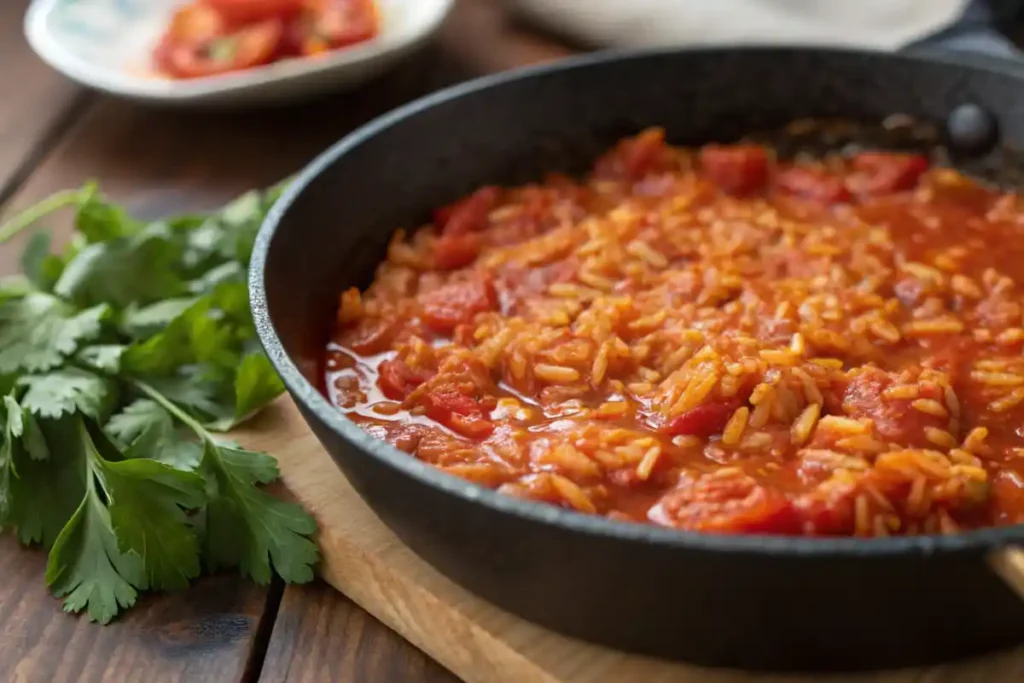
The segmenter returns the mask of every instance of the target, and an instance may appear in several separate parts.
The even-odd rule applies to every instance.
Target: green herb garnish
[[[279,478],[276,462],[266,454],[248,451],[217,435],[245,421],[282,393],[284,387],[260,348],[248,307],[246,272],[256,231],[281,189],[248,193],[214,215],[181,217],[148,223],[134,219],[91,187],[56,194],[0,226],[1,242],[63,208],[74,206],[76,231],[66,250],[53,254],[46,231],[35,232],[21,257],[23,275],[0,281],[0,527],[13,531],[24,544],[42,544],[49,552],[45,582],[70,612],[85,610],[91,619],[105,624],[135,602],[138,591],[182,589],[203,572],[232,568],[265,585],[276,571],[286,582],[309,582],[319,552],[311,539],[316,523],[298,505],[273,498],[260,487]]]

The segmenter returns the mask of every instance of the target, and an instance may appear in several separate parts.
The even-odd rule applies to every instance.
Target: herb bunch
[[[203,572],[232,568],[259,583],[268,583],[275,571],[287,582],[308,582],[319,553],[311,538],[316,524],[298,505],[276,499],[260,487],[279,478],[276,462],[266,454],[249,451],[220,436],[260,410],[283,392],[283,386],[258,344],[248,305],[246,272],[256,231],[281,189],[248,193],[213,215],[186,215],[150,223],[134,219],[122,208],[105,200],[93,185],[52,196],[0,226],[0,243],[63,207],[75,209],[75,233],[67,247],[54,254],[48,232],[35,231],[21,256],[22,275],[0,281],[0,528],[14,532],[23,544],[39,544],[48,550],[46,584],[70,612],[86,611],[90,619],[104,624],[135,603],[138,591],[182,589]]]

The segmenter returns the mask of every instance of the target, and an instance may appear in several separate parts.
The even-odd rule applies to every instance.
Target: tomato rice
[[[447,472],[511,495],[612,518],[702,532],[845,536],[878,536],[941,533],[1024,521],[1024,337],[1018,272],[1024,256],[1024,209],[1018,196],[982,186],[950,169],[931,167],[923,155],[870,151],[788,163],[758,145],[709,145],[697,150],[670,147],[658,129],[617,144],[580,182],[559,176],[516,188],[486,187],[436,213],[433,222],[410,235],[397,232],[370,288],[343,292],[325,369],[329,398],[366,431]]]

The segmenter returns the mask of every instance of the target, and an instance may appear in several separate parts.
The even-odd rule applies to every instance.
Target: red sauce
[[[654,129],[618,144],[579,182],[556,176],[521,188],[485,188],[437,212],[432,225],[395,239],[369,290],[345,292],[327,357],[326,386],[330,399],[366,430],[429,464],[501,492],[614,518],[716,533],[763,533],[823,536],[950,533],[966,528],[1017,523],[1024,519],[1024,332],[1019,288],[1024,254],[1024,216],[1018,196],[981,186],[949,169],[932,169],[924,157],[883,152],[796,162],[776,161],[770,151],[750,144],[677,150]]]

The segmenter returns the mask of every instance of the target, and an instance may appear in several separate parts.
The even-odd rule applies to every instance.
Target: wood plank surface
[[[319,543],[324,556],[320,574],[332,585],[468,683],[826,683],[999,683],[1024,680],[1024,648],[970,661],[924,669],[837,676],[799,676],[755,674],[701,668],[630,655],[566,638],[510,615],[461,589],[412,553],[377,518],[349,484],[314,437],[289,399],[284,398],[236,436],[244,445],[276,454],[287,489],[316,517],[320,528]],[[331,680],[309,676],[298,681]]]
[[[262,655],[256,636],[267,598],[266,591],[233,577],[209,577],[198,582],[187,593],[142,597],[138,605],[123,618],[105,628],[61,613],[60,603],[49,596],[44,585],[45,555],[42,551],[19,549],[13,538],[6,536],[0,538],[0,574],[3,578],[0,596],[0,681],[7,683],[158,683],[184,681],[213,681],[231,683],[244,680],[251,657],[258,663]]]
[[[4,95],[0,100],[0,205],[5,200],[10,190],[32,167],[35,162],[48,148],[50,143],[70,120],[73,112],[89,98],[84,91],[48,67],[33,54],[24,37],[22,29],[22,18],[30,0],[3,0],[0,4],[0,90]]]
[[[274,627],[260,679],[261,683],[323,683],[329,681],[391,683],[457,683],[458,679],[420,651],[412,647],[397,634],[382,626],[377,620],[327,584],[319,581],[311,586],[290,587],[286,590]]]

